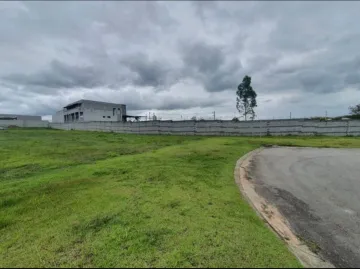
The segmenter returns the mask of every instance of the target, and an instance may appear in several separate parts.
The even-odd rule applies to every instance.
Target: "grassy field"
[[[356,138],[325,138],[321,137],[305,138],[258,138],[150,136],[127,135],[123,134],[71,131],[23,129],[0,130],[0,267],[177,267],[299,267],[299,263],[289,252],[286,247],[265,225],[242,198],[234,182],[233,173],[236,160],[244,154],[264,144],[334,147],[360,147],[360,140]]]

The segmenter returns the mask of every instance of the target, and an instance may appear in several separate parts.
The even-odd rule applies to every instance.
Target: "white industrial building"
[[[57,112],[52,118],[52,122],[58,123],[77,122],[103,121],[126,121],[126,105],[120,104],[87,100],[82,99],[67,105],[61,110]]]

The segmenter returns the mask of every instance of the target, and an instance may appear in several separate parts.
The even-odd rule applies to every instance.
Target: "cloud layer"
[[[347,113],[347,107],[360,99],[360,28],[358,24],[360,2],[204,2],[47,2],[0,2],[0,95],[0,113],[23,113],[47,115],[52,114],[66,104],[82,98],[124,103],[134,115],[154,111],[163,118],[181,119],[194,115],[207,118],[215,111],[220,118],[232,118],[235,114],[235,92],[244,75],[252,76],[253,86],[258,94],[258,106],[257,113],[259,118],[286,117],[292,112],[293,117],[322,115],[327,112],[329,116]]]

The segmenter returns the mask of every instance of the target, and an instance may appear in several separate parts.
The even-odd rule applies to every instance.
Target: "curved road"
[[[254,182],[256,192],[275,205],[288,220],[294,232],[310,246],[313,251],[317,252],[337,267],[360,267],[360,149],[286,148],[281,147],[277,148],[266,148],[254,157],[249,173]]]

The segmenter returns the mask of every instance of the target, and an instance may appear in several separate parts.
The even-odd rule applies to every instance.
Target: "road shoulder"
[[[286,244],[290,250],[298,259],[304,267],[317,268],[335,268],[332,264],[324,260],[316,254],[293,233],[288,222],[275,206],[271,204],[264,198],[258,195],[252,180],[248,177],[249,166],[254,156],[262,150],[261,148],[253,151],[245,155],[237,161],[234,173],[235,181],[244,197],[254,209],[257,213],[268,225]]]

